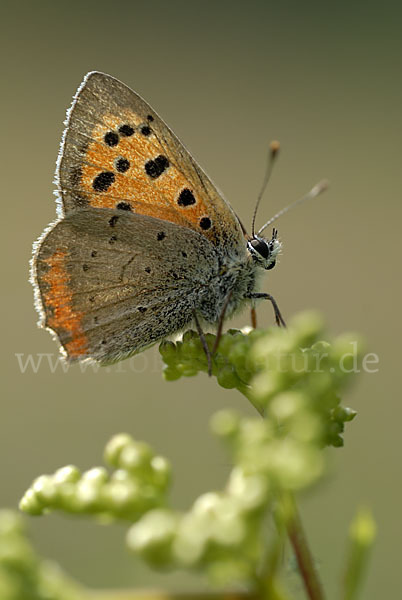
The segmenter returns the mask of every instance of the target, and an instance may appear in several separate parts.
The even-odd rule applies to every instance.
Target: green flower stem
[[[300,573],[307,595],[310,600],[324,600],[325,596],[323,590],[313,559],[297,508],[295,500],[290,495],[287,499],[287,504],[291,502],[291,514],[287,520],[287,531],[289,539],[294,551]],[[261,579],[261,585],[265,592],[267,598],[273,598],[274,579],[272,574],[276,572],[276,563],[279,553],[275,548],[267,560],[263,576]],[[260,415],[263,416],[263,410],[248,397]],[[277,519],[277,527],[281,526]]]
[[[307,596],[311,600],[324,600],[324,592],[319,578],[301,521],[294,498],[289,495],[286,499],[286,503],[291,504],[291,513],[288,518],[287,525],[288,536],[294,551],[299,569],[300,574],[304,584]]]
[[[324,600],[325,598],[322,585],[315,567],[312,555],[297,507],[294,497],[290,494],[288,494],[277,511],[275,520],[278,531],[278,538],[267,557],[263,571],[259,579],[259,586],[262,591],[265,598],[269,599],[278,597],[282,599],[284,597],[274,591],[276,587],[275,578],[275,574],[278,569],[278,562],[282,554],[283,548],[283,531],[284,524],[297,561],[299,572],[304,584],[307,595],[310,600]]]
[[[361,508],[355,517],[351,525],[349,533],[349,544],[348,557],[344,577],[344,585],[343,596],[344,600],[353,600],[358,597],[363,580],[363,576],[367,566],[370,552],[376,536],[376,526],[371,514],[367,509]]]
[[[261,592],[261,596],[267,600],[289,600],[289,598],[281,588],[280,582],[278,577],[278,573],[280,569],[284,551],[285,534],[282,530],[284,529],[282,521],[279,519],[275,519],[277,524],[278,531],[277,535],[268,552],[264,563],[264,567],[261,573],[258,577],[258,586]]]
[[[249,386],[244,386],[244,388],[242,388],[238,387],[239,391],[243,394],[256,410],[260,416],[264,418],[265,411],[265,407],[260,403],[256,400],[250,392],[250,390]]]

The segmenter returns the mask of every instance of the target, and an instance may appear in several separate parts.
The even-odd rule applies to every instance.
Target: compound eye
[[[276,263],[276,260],[274,260],[266,269],[266,270],[270,270],[275,267]]]
[[[269,247],[267,243],[263,240],[256,239],[252,239],[250,243],[253,248],[257,252],[265,259],[267,259],[269,255]]]

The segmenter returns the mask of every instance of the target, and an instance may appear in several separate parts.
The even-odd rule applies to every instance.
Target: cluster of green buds
[[[249,473],[240,463],[233,468],[224,491],[206,493],[199,497],[187,512],[179,512],[167,506],[166,496],[170,471],[166,459],[156,455],[145,443],[135,441],[125,433],[111,438],[105,449],[105,461],[116,469],[110,476],[104,467],[93,468],[82,475],[76,467],[69,466],[61,468],[53,475],[42,476],[35,480],[20,502],[20,509],[32,515],[39,515],[56,510],[68,513],[91,515],[105,522],[118,519],[134,522],[127,534],[128,547],[153,566],[202,570],[220,582],[253,581],[263,546],[261,524],[271,499],[268,474],[260,467]],[[220,413],[213,419],[213,428],[218,435],[233,439],[235,426],[240,431],[242,419],[230,413]],[[253,437],[252,418],[244,422],[244,428],[249,427],[249,436]],[[255,426],[268,427],[268,423],[255,416]],[[261,450],[256,442],[253,446],[257,455]],[[247,435],[243,433],[243,441],[247,444]]]
[[[266,330],[252,330],[248,332],[230,330],[221,337],[218,350],[213,357],[213,373],[221,387],[240,390],[261,414],[284,427],[284,436],[291,422],[295,422],[304,435],[312,435],[320,441],[321,445],[342,446],[345,421],[350,421],[357,414],[352,410],[341,406],[339,396],[358,367],[358,343],[355,336],[340,336],[330,343],[322,341],[323,323],[315,313],[304,313],[293,320],[287,329],[274,327]],[[184,376],[192,376],[208,369],[205,353],[197,333],[190,330],[184,334],[181,342],[163,342],[159,349],[165,364],[164,376],[168,380],[174,380]],[[309,424],[300,421],[299,417],[305,412],[306,405],[311,418]],[[207,333],[206,340],[211,351],[215,342],[215,336]]]
[[[1,600],[80,600],[84,597],[80,588],[66,577],[57,565],[49,561],[43,561],[35,553],[26,535],[25,527],[21,516],[14,511],[3,509],[0,513],[0,596]]]
[[[231,410],[220,411],[212,418],[212,429],[224,442],[228,448],[233,466],[223,491],[207,493],[198,498],[188,512],[179,512],[166,508],[150,511],[131,527],[127,535],[128,546],[153,566],[199,569],[206,573],[216,582],[225,583],[238,581],[258,583],[264,567],[261,560],[278,541],[274,539],[267,539],[264,523],[274,507],[276,511],[275,521],[282,520],[282,527],[286,528],[292,507],[285,500],[314,483],[323,473],[325,462],[321,441],[321,425],[315,410],[300,391],[290,391],[274,397],[273,401],[267,404],[267,418],[263,419],[259,416],[245,417]]]
[[[355,340],[350,337],[337,338],[330,343],[322,341],[322,321],[313,314],[305,314],[293,321],[287,330],[277,328],[244,332],[232,330],[221,337],[218,351],[213,359],[213,373],[222,387],[237,389],[247,397],[260,414],[247,418],[232,411],[221,411],[213,417],[212,430],[226,443],[233,467],[221,492],[208,492],[199,497],[185,513],[168,506],[167,498],[171,470],[167,460],[155,454],[147,444],[135,441],[127,434],[117,435],[107,444],[104,460],[115,470],[110,474],[103,466],[82,473],[74,466],[63,467],[53,475],[39,477],[21,500],[21,509],[35,516],[51,510],[91,515],[105,519],[123,519],[132,522],[126,538],[129,548],[152,565],[161,568],[183,568],[201,570],[220,583],[240,581],[255,588],[262,577],[264,559],[280,551],[277,538],[266,536],[264,525],[269,515],[274,516],[279,531],[285,530],[292,515],[292,496],[317,481],[325,469],[324,445],[341,446],[344,424],[355,416],[354,411],[341,406],[339,396],[350,379],[357,361]],[[188,331],[178,343],[164,342],[159,349],[166,364],[165,377],[170,380],[208,370],[205,353],[197,334]],[[208,345],[213,348],[215,336],[207,335]]]
[[[264,544],[263,523],[273,498],[269,472],[259,459],[250,469],[247,462],[253,455],[257,459],[264,450],[269,427],[261,418],[244,419],[232,412],[222,410],[212,418],[212,429],[222,439],[230,440],[229,449],[236,447],[240,452],[247,453],[246,447],[249,446],[248,458],[243,461],[232,452],[232,459],[237,462],[229,474],[228,481],[221,492],[209,492],[199,496],[187,512],[180,512],[167,508],[150,511],[129,529],[127,539],[129,548],[144,558],[152,565],[172,568],[176,567],[203,570],[216,582],[223,583],[255,581],[263,554]]]
[[[147,443],[135,441],[127,434],[120,434],[113,437],[106,447],[104,455],[106,463],[115,469],[111,474],[103,467],[96,467],[82,473],[77,467],[70,465],[60,468],[53,474],[38,477],[24,495],[20,503],[20,509],[32,515],[39,515],[52,510],[59,510],[70,513],[94,515],[106,519],[121,519],[134,521],[151,509],[164,505],[170,478],[170,465],[166,459],[155,454]]]

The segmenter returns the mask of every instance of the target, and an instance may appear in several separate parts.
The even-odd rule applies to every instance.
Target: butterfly
[[[278,307],[271,294],[257,292],[261,273],[274,267],[281,245],[275,228],[270,238],[263,237],[261,232],[248,234],[233,210],[182,144],[158,115],[141,97],[115,78],[100,72],[89,72],[79,88],[67,116],[56,173],[58,201],[58,220],[47,228],[34,246],[31,278],[35,289],[36,307],[40,315],[40,325],[50,330],[59,341],[64,357],[70,361],[91,359],[103,363],[110,363],[130,356],[195,323],[211,365],[211,356],[202,329],[204,324],[216,325],[221,332],[223,320],[260,297],[272,301],[277,325],[285,325]]]

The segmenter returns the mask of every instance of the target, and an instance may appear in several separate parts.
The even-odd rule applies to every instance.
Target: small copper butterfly
[[[267,298],[273,303],[277,324],[285,325],[273,296],[257,292],[259,274],[274,267],[281,245],[275,228],[270,239],[262,237],[262,230],[249,236],[232,209],[182,144],[152,108],[139,96],[115,78],[99,72],[89,72],[77,92],[67,116],[56,173],[58,193],[58,220],[47,228],[35,245],[32,263],[32,278],[41,325],[54,333],[66,358],[72,361],[87,359],[108,363],[127,357],[194,323],[199,331],[211,366],[211,359],[201,329],[202,323],[219,325],[221,331],[223,319],[257,298]]]

